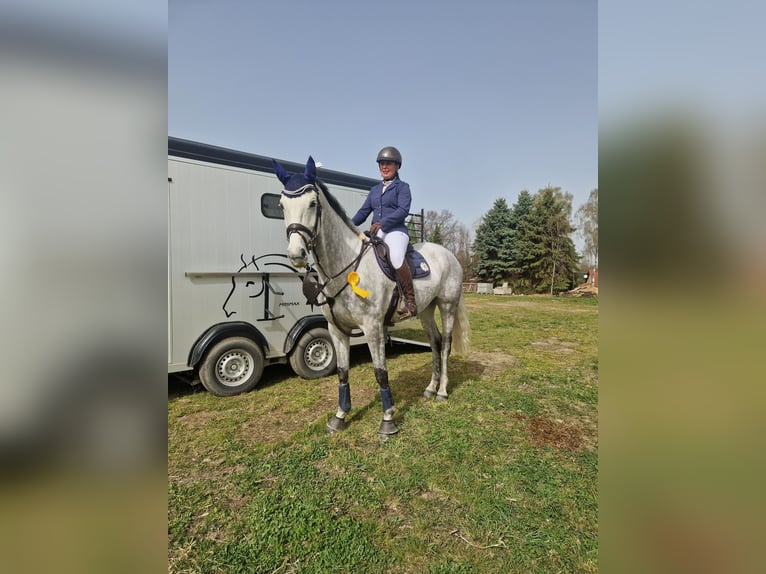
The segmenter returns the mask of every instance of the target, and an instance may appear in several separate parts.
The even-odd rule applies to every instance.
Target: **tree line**
[[[510,207],[504,198],[496,199],[491,209],[481,217],[475,229],[473,241],[468,227],[456,220],[450,210],[426,211],[423,226],[425,240],[444,245],[455,254],[463,269],[465,281],[475,280],[497,284],[508,283],[515,293],[546,293],[553,294],[568,290],[583,282],[583,271],[598,264],[598,188],[592,190],[586,203],[578,209],[572,223],[572,195],[550,185],[532,195],[527,189],[521,191],[516,202]],[[583,239],[583,255],[577,254],[572,237],[576,231]]]

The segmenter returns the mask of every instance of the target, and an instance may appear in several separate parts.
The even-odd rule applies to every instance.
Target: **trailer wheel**
[[[250,390],[256,386],[262,375],[265,362],[263,352],[259,346],[250,339],[243,337],[231,337],[222,340],[214,345],[207,351],[199,369],[200,379],[203,385],[208,391],[217,396],[233,396]]]
[[[328,330],[323,328],[313,328],[302,335],[290,356],[289,361],[294,372],[305,379],[315,379],[327,376],[335,372],[337,365],[336,353]]]

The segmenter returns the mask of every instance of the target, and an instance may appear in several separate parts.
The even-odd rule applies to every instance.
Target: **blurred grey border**
[[[619,0],[599,4],[600,210],[601,343],[600,362],[600,567],[605,571],[758,572],[763,528],[764,365],[766,246],[764,239],[766,141],[763,7],[752,2],[630,2]],[[145,3],[27,1],[5,2],[0,9],[0,257],[3,340],[0,385],[0,446],[3,458],[3,558],[13,571],[110,571],[116,564],[132,572],[165,569],[164,444],[165,375],[160,371],[166,350],[166,4]],[[56,549],[70,548],[68,563]]]
[[[736,2],[632,2],[620,1],[599,4],[600,347],[599,444],[600,567],[606,572],[762,572],[761,544],[765,523],[763,510],[765,369],[762,357],[766,331],[766,114],[765,34],[766,9],[761,4]]]
[[[167,5],[161,2],[31,2],[5,2],[0,8],[0,270],[0,323],[3,327],[0,387],[0,454],[3,506],[2,531],[15,533],[4,537],[3,560],[16,571],[47,571],[46,553],[37,552],[36,543],[56,539],[74,558],[50,563],[58,571],[109,571],[109,563],[136,571],[165,569],[166,376],[161,365],[166,352],[166,248]],[[94,534],[115,544],[101,551],[98,567],[87,559]],[[141,507],[143,520],[137,523],[127,515]],[[24,531],[27,521],[40,530]],[[141,553],[130,546],[139,538]]]

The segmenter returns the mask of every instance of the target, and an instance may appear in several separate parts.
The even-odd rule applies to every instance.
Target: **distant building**
[[[598,268],[594,267],[590,267],[586,275],[585,275],[583,284],[580,286],[585,286],[598,288]]]

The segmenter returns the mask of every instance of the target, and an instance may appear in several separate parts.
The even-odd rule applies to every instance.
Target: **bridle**
[[[362,258],[371,245],[371,241],[363,241],[360,253],[347,265],[336,274],[331,276],[323,268],[315,250],[321,216],[321,201],[319,201],[319,191],[310,183],[294,191],[283,190],[282,194],[289,198],[294,198],[312,191],[317,194],[316,212],[313,229],[299,223],[291,223],[286,228],[288,244],[292,235],[296,233],[302,238],[308,251],[313,253],[316,266],[327,279],[324,283],[320,284],[313,281],[309,269],[303,279],[303,292],[310,304],[318,306],[327,304],[334,319],[333,307],[335,300],[349,285],[349,281],[344,281],[342,287],[333,295],[329,295],[323,291],[329,284],[351,270],[355,271],[358,267]],[[353,335],[339,327],[337,320],[333,321],[337,328],[349,336],[362,336],[360,335]],[[317,299],[320,294],[324,296],[324,302]]]
[[[319,226],[321,211],[321,202],[317,200],[316,210],[317,209],[313,230],[299,223],[293,223],[287,226],[286,231],[288,244],[293,233],[297,233],[301,236],[308,250],[314,252],[315,243]],[[283,190],[282,194],[290,198],[298,197],[306,193],[313,191],[319,196],[317,189],[312,184],[308,184],[294,191]]]

